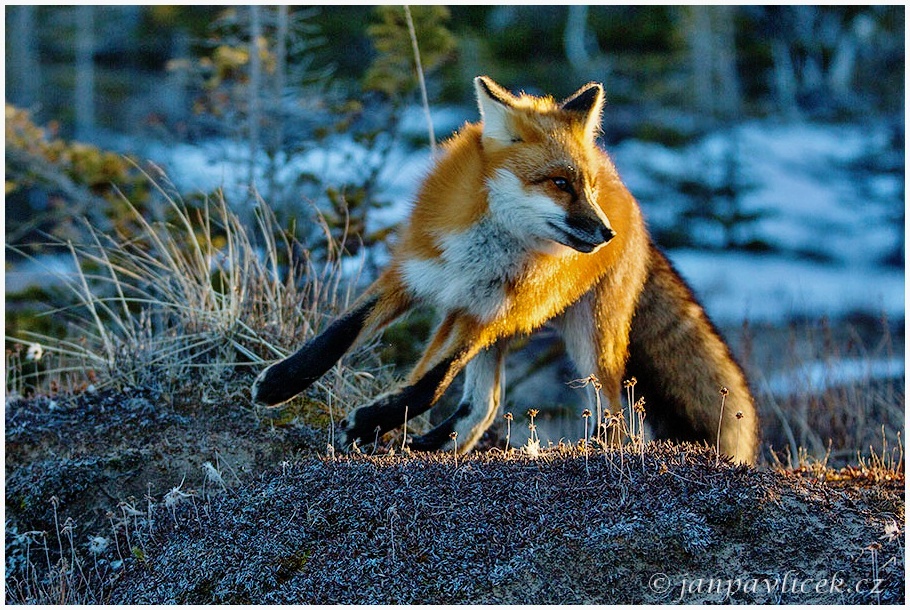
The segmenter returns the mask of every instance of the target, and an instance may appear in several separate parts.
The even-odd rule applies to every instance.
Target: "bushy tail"
[[[740,462],[751,463],[755,461],[759,440],[757,415],[752,394],[742,370],[686,284],[663,254],[652,243],[650,269],[632,321],[626,378],[637,377],[636,395],[645,397],[647,417],[657,437],[683,441],[706,441],[713,446],[717,440],[718,426],[723,404],[723,421],[720,427],[719,451]]]

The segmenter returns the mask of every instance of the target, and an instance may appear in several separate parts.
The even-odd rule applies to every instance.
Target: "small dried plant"
[[[586,474],[590,475],[589,474],[588,453],[588,428],[589,420],[592,414],[590,410],[586,408],[582,413],[582,416],[584,420],[584,436],[582,441],[583,445],[583,449],[585,458],[585,464]]]
[[[536,409],[529,409],[528,414],[530,419],[528,427],[529,427],[529,437],[526,445],[525,446],[525,452],[534,457],[540,456],[540,440],[537,431],[537,426],[535,422],[535,418],[540,412]]]
[[[591,385],[594,391],[595,408],[596,416],[596,427],[594,431],[594,438],[603,445],[607,443],[606,436],[606,430],[601,426],[601,422],[604,421],[605,415],[602,408],[601,396],[600,392],[602,388],[602,385],[597,377],[593,373],[585,378],[573,380],[569,385],[574,388],[583,388]]]
[[[582,417],[584,420],[584,430],[583,445],[587,454],[588,441],[589,437],[589,421],[593,413],[587,408],[582,411]]]
[[[457,438],[458,434],[456,430],[450,433],[449,437],[453,442],[453,453],[455,462],[455,466],[457,469],[458,461],[458,453]]]
[[[639,430],[637,439],[641,458],[642,469],[644,470],[645,435],[644,428],[644,421],[646,414],[644,397],[641,397],[634,403],[633,408],[637,421]]]
[[[629,419],[628,417],[629,428],[628,433],[631,438],[634,439],[636,435],[635,419],[634,414],[635,394],[634,390],[637,380],[634,376],[629,379],[624,381],[623,385],[626,390],[627,396],[627,403],[629,410]]]
[[[720,438],[722,429],[724,413],[725,401],[729,391],[726,387],[721,387],[719,391],[721,398],[721,403],[717,434],[716,443],[716,460],[715,464],[719,466],[720,456]]]

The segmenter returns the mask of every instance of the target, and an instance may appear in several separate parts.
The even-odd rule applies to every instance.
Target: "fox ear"
[[[595,83],[589,83],[581,88],[559,105],[562,110],[577,113],[583,116],[585,131],[592,135],[599,131],[601,126],[601,115],[604,103],[604,93],[602,85]]]
[[[486,76],[479,76],[474,79],[475,89],[481,118],[483,122],[483,138],[489,138],[507,144],[516,141],[517,137],[510,124],[509,115],[514,105],[514,97],[505,89]]]

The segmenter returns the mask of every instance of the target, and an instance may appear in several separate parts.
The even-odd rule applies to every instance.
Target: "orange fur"
[[[627,252],[644,249],[647,243],[640,211],[631,195],[621,182],[608,158],[587,135],[582,124],[560,112],[552,98],[518,97],[522,112],[516,119],[516,128],[523,141],[519,147],[489,147],[482,139],[482,124],[468,124],[443,146],[443,154],[421,188],[411,215],[401,232],[401,238],[392,261],[393,270],[412,258],[431,259],[440,256],[438,237],[466,230],[488,212],[485,183],[497,169],[506,168],[521,176],[547,173],[549,168],[569,164],[585,174],[582,178],[597,185],[597,204],[609,219],[618,236],[593,254],[575,252],[559,256],[537,253],[530,254],[520,279],[504,287],[513,304],[507,314],[479,328],[465,324],[465,335],[455,340],[454,344],[471,344],[472,354],[501,338],[533,331],[562,311],[609,273],[617,277],[603,281],[624,285],[634,273],[629,267],[638,267],[639,284],[643,281],[644,261],[629,260]],[[626,347],[618,337],[627,336],[633,301],[624,304],[626,321],[618,326],[609,361],[614,369],[625,361]],[[632,296],[637,290],[620,289]]]
[[[753,460],[758,437],[754,406],[743,374],[687,287],[650,240],[638,204],[623,184],[609,158],[595,143],[604,98],[600,85],[589,84],[559,104],[550,97],[515,96],[484,76],[475,81],[483,123],[467,124],[443,146],[443,152],[420,189],[410,217],[402,227],[389,267],[339,322],[290,357],[264,371],[254,385],[253,394],[276,402],[302,389],[328,367],[312,353],[336,344],[331,356],[378,331],[419,301],[434,305],[445,315],[405,386],[353,412],[343,424],[348,442],[373,439],[375,432],[397,427],[406,413],[413,417],[433,406],[458,372],[483,350],[483,366],[501,367],[506,341],[515,335],[530,333],[552,319],[562,324],[567,343],[582,375],[596,374],[614,409],[620,404],[621,383],[629,365],[648,373],[653,395],[662,398],[662,436],[706,440],[719,419],[713,409],[715,385],[726,384],[735,408],[724,419],[731,429],[730,414],[741,410],[754,420],[745,436],[724,430],[722,448],[742,461]],[[472,401],[494,410],[499,402],[499,372],[469,372],[462,405],[453,417],[417,441],[424,447],[439,447],[459,428],[471,442],[458,444],[468,451],[492,419],[492,412],[472,412]]]

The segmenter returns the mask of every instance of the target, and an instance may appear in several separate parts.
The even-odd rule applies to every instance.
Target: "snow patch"
[[[859,359],[842,359],[829,362],[806,362],[795,371],[787,371],[775,374],[764,382],[763,389],[776,397],[784,397],[803,394],[818,394],[830,388],[877,380],[885,380],[903,376],[905,368],[905,361],[897,359],[881,359],[877,360]]]

